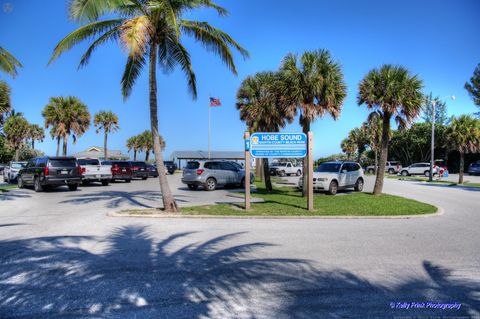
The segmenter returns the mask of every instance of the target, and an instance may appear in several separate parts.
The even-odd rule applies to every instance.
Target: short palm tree
[[[31,146],[33,151],[35,148],[35,141],[38,141],[43,142],[43,141],[45,137],[45,132],[43,128],[36,124],[31,124],[33,125],[30,125],[29,133],[28,137],[31,141]]]
[[[284,84],[278,74],[273,72],[262,72],[246,78],[242,83],[237,92],[237,99],[236,106],[240,113],[240,119],[245,122],[250,131],[265,132],[277,132],[286,125],[287,122],[292,122],[293,118],[293,113],[288,111],[289,104],[284,101],[280,89]],[[268,159],[263,159],[263,165],[265,185],[268,192],[273,190],[270,178]]]
[[[118,124],[119,121],[117,115],[110,111],[98,111],[94,116],[94,125],[96,128],[96,133],[99,133],[102,129],[104,133],[104,159],[108,159],[107,140],[108,134],[116,131],[120,128]]]
[[[284,94],[291,103],[290,109],[293,114],[300,112],[300,124],[305,134],[309,133],[311,124],[318,118],[322,117],[328,112],[335,120],[339,117],[342,105],[347,93],[347,90],[340,64],[333,60],[328,50],[318,50],[304,52],[300,58],[294,54],[289,54],[283,59],[280,70],[286,84]],[[308,169],[303,169],[304,181],[304,196],[306,192],[307,174]],[[304,168],[308,167],[308,157],[304,157]]]
[[[17,68],[23,67],[22,66],[22,64],[10,53],[6,50],[0,46],[0,71],[10,75],[10,76],[15,77],[17,74]]]
[[[6,82],[0,80],[0,125],[4,124],[3,123],[4,118],[4,114],[10,111],[11,109],[10,92],[10,88]]]
[[[381,140],[382,128],[382,120],[380,116],[377,112],[372,112],[368,117],[367,121],[363,124],[365,128],[366,136],[367,134],[368,144],[369,148],[374,152],[374,156],[375,174],[378,170],[378,155],[380,151]]]
[[[20,113],[14,113],[9,116],[6,120],[3,128],[4,130],[6,142],[7,146],[15,151],[15,161],[18,161],[20,156],[20,151],[24,145],[24,140],[29,137],[30,129],[30,125],[23,115]]]
[[[52,97],[49,102],[42,111],[42,115],[45,119],[45,128],[52,127],[51,136],[55,136],[57,139],[57,155],[58,153],[60,139],[63,139],[63,155],[67,156],[67,150],[68,140],[71,135],[73,139],[73,143],[88,130],[90,123],[90,114],[86,105],[81,102],[78,98],[70,96],[68,97]]]
[[[127,139],[127,141],[126,145],[128,149],[128,151],[133,150],[134,154],[134,161],[136,161],[137,151],[141,151],[142,147],[141,143],[142,143],[141,139],[140,139],[139,135],[135,135],[137,136],[133,136]]]
[[[141,147],[140,148],[144,153],[145,151],[145,161],[148,162],[150,153],[154,147],[154,144],[152,138],[152,133],[148,130],[146,130],[138,136],[140,143]],[[164,140],[163,140],[162,136],[159,135],[159,143],[162,151],[164,150],[166,145]]]
[[[347,159],[350,160],[351,160],[353,154],[355,153],[356,149],[356,145],[353,140],[352,140],[348,137],[341,141],[341,146],[342,152],[343,152],[347,155]]]
[[[359,105],[365,104],[369,110],[377,112],[382,120],[382,136],[381,140],[379,165],[373,193],[377,195],[381,194],[383,187],[383,183],[388,153],[388,148],[390,137],[390,122],[394,118],[400,129],[404,128],[411,123],[418,116],[422,109],[424,98],[421,90],[423,85],[421,80],[416,76],[412,76],[406,68],[400,66],[384,65],[380,68],[371,70],[361,81],[359,85],[359,91],[357,99]]]
[[[357,162],[360,162],[361,158],[361,156],[366,149],[366,145],[368,144],[368,140],[367,133],[364,126],[362,126],[358,128],[358,127],[351,130],[348,135],[348,139],[353,143],[355,147],[355,151],[357,152]]]
[[[181,40],[183,35],[192,37],[212,52],[219,56],[226,65],[233,73],[237,73],[230,47],[241,53],[246,58],[249,53],[244,49],[227,34],[205,22],[184,19],[185,15],[196,9],[205,8],[213,8],[221,15],[226,15],[228,11],[208,0],[183,0],[179,1],[159,0],[109,0],[72,0],[69,9],[71,18],[78,22],[86,23],[65,37],[55,48],[51,61],[57,58],[63,53],[84,40],[96,38],[79,61],[82,66],[87,64],[92,53],[98,46],[112,40],[119,42],[128,52],[128,56],[123,76],[121,81],[122,91],[125,100],[130,94],[132,89],[144,66],[148,64],[149,80],[150,121],[155,156],[159,172],[159,180],[163,201],[164,210],[169,212],[180,211],[170,189],[164,170],[163,156],[159,140],[157,102],[157,66],[166,71],[172,71],[177,64],[184,73],[188,83],[188,87],[193,97],[197,97],[196,80],[191,63],[190,55]]]
[[[474,153],[480,151],[480,120],[474,118],[468,115],[461,115],[461,116],[452,118],[450,126],[446,130],[446,135],[447,145],[450,149],[457,150],[460,154],[459,184],[463,184],[464,170],[464,158],[466,153]]]

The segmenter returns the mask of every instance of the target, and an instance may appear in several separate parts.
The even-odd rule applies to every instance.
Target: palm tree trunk
[[[464,157],[465,153],[462,151],[460,151],[460,160],[459,175],[459,179],[458,183],[461,184],[463,184],[464,180]]]
[[[146,162],[148,162],[149,158],[150,150],[146,150],[145,161]]]
[[[64,135],[63,140],[63,156],[67,156],[67,147],[68,139],[68,135]]]
[[[383,118],[382,129],[382,135],[380,155],[378,170],[377,169],[375,184],[373,194],[375,195],[379,195],[382,193],[384,180],[385,170],[388,154],[389,135],[390,127],[390,122],[391,114],[385,114]]]
[[[104,135],[104,159],[106,160],[108,159],[107,144],[107,133],[105,130]]]
[[[35,140],[36,139],[32,138],[32,145],[31,143],[32,147],[32,150],[36,149],[35,148]]]
[[[15,150],[15,161],[18,162],[20,157],[20,149],[17,147]]]
[[[57,145],[56,156],[58,157],[60,153],[60,136],[57,136]]]
[[[137,150],[134,149],[134,161],[136,161]]]
[[[169,212],[178,212],[180,210],[176,203],[169,187],[165,172],[165,168],[163,160],[163,156],[160,143],[158,128],[157,90],[156,69],[156,53],[157,45],[155,44],[155,39],[151,39],[152,45],[150,46],[149,59],[149,98],[150,108],[151,130],[152,134],[155,158],[157,166],[159,178],[159,182],[162,195],[164,211]]]
[[[375,148],[374,154],[375,158],[375,162],[374,171],[375,169],[374,173],[377,174],[378,168],[378,150]]]
[[[308,178],[308,155],[303,158],[303,170],[302,168],[303,176],[303,180],[302,195],[304,198],[307,194]],[[304,126],[303,127],[303,134],[304,132],[307,136],[310,129],[310,122],[308,121],[304,121],[306,122]]]
[[[265,187],[267,191],[267,192],[271,192],[273,189],[270,176],[268,159],[267,158],[263,158],[262,160],[263,164],[263,172],[265,183]]]
[[[257,177],[258,177],[260,181],[263,181],[262,164],[263,163],[262,159],[258,158],[256,158],[256,172],[255,172]]]

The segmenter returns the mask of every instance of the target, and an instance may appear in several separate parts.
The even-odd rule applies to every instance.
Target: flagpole
[[[211,146],[210,142],[211,134],[211,108],[210,103],[209,101],[208,108],[208,159],[211,159]],[[210,99],[210,96],[209,97]]]

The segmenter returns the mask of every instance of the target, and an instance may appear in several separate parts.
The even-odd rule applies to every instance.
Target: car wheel
[[[430,171],[425,171],[424,174],[427,178],[428,177],[430,176]]]
[[[338,190],[338,183],[335,181],[331,181],[330,186],[329,184],[328,194],[331,195],[336,195]]]
[[[390,168],[388,171],[388,173],[392,175],[393,174],[395,173],[394,169]]]
[[[142,180],[147,180],[148,177],[142,177]]]
[[[300,176],[301,174],[301,170],[299,170],[296,172],[296,176]]]
[[[22,188],[26,187],[24,185],[23,178],[20,176],[17,177],[17,182],[18,188]]]
[[[107,181],[102,181],[101,184],[102,182],[102,186],[108,186],[109,184],[109,182]]]
[[[126,179],[125,181],[126,183],[130,183],[131,181],[131,179]]]
[[[405,170],[401,172],[401,175],[404,176],[408,176],[408,174],[409,176],[408,171]]]
[[[362,192],[364,184],[363,179],[359,178],[360,179],[357,179],[354,189],[358,192]]]
[[[216,181],[214,178],[208,178],[205,184],[205,189],[208,191],[212,191],[216,189],[217,182]]]
[[[34,188],[35,192],[42,192],[43,190],[43,188],[38,177],[35,177],[34,182]]]
[[[198,185],[194,184],[187,184],[188,188],[191,190],[196,190],[198,189]]]
[[[283,170],[278,173],[280,177],[284,177],[286,174],[284,170]]]
[[[90,181],[86,180],[84,180],[83,182],[82,180],[82,185],[85,186],[86,186],[90,185]]]
[[[370,174],[374,174],[374,169],[369,169],[368,172]]]
[[[69,184],[68,187],[70,191],[76,191],[78,187],[78,184]]]

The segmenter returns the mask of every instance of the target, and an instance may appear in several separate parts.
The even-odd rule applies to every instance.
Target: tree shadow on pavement
[[[476,192],[480,192],[480,187],[473,186],[459,185],[453,184],[433,183],[426,183],[420,182],[417,184],[426,187],[430,186],[431,187],[436,187],[448,189],[448,188],[453,189],[459,189],[463,190]]]
[[[31,197],[31,196],[28,191],[20,190],[16,189],[12,189],[4,192],[0,192],[0,202],[3,201],[13,200],[21,198],[27,198]]]
[[[411,278],[400,284],[375,284],[344,270],[318,270],[307,260],[255,257],[271,244],[258,242],[243,244],[233,244],[234,240],[240,239],[247,234],[226,234],[200,243],[190,237],[192,233],[177,233],[158,242],[151,237],[146,227],[119,227],[105,238],[71,236],[38,238],[0,242],[0,318],[203,318],[383,318],[395,316],[462,315],[475,314],[474,309],[479,309],[478,291],[480,287],[472,281],[463,281],[451,277],[448,270],[427,262],[422,265],[429,278]],[[390,303],[396,301],[425,301],[460,302],[463,306],[458,310],[441,310],[437,309],[407,310],[391,309]],[[102,242],[107,246],[102,253],[95,254],[81,248],[90,243]]]

